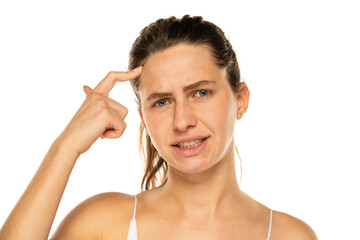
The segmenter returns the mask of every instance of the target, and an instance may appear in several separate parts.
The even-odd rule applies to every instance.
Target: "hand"
[[[123,133],[126,127],[124,120],[128,112],[127,108],[126,108],[114,100],[108,97],[110,91],[115,86],[116,82],[122,82],[131,80],[141,75],[142,67],[139,67],[127,72],[109,72],[107,75],[93,90],[88,86],[84,86],[84,91],[86,95],[86,99],[76,113],[60,136],[61,140],[67,144],[67,147],[73,148],[79,154],[85,153],[99,137],[104,138],[119,138]]]

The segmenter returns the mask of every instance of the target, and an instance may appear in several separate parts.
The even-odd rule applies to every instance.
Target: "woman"
[[[240,73],[235,54],[220,28],[197,17],[185,16],[181,19],[171,18],[158,20],[142,30],[131,49],[128,72],[110,72],[94,89],[84,86],[86,99],[66,128],[54,142],[28,187],[1,229],[0,239],[47,239],[54,218],[69,176],[76,161],[99,138],[119,138],[127,126],[124,121],[127,114],[126,108],[107,96],[118,81],[130,81],[137,98],[139,114],[142,121],[141,129],[146,135],[146,169],[142,183],[143,191],[135,196],[119,193],[100,194],[88,199],[72,210],[60,225],[51,239],[258,239],[318,239],[311,228],[302,221],[284,213],[274,211],[259,203],[241,191],[236,180],[234,156],[234,134],[235,122],[241,118],[247,109],[250,95],[246,84],[240,81]],[[161,172],[160,186],[155,185]]]

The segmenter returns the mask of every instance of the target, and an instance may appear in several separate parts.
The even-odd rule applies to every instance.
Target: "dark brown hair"
[[[212,54],[217,65],[222,68],[226,68],[227,74],[227,78],[234,92],[238,92],[240,88],[240,72],[235,52],[234,52],[230,43],[221,29],[211,22],[205,21],[199,16],[190,17],[188,14],[179,19],[175,17],[165,19],[160,19],[141,30],[140,34],[133,44],[129,56],[129,69],[133,69],[138,66],[143,65],[146,60],[153,54],[182,43],[194,45],[206,45],[210,47]],[[140,188],[147,190],[156,187],[156,182],[162,185],[167,181],[168,167],[167,163],[159,154],[151,142],[150,136],[146,133],[145,139],[146,143],[145,149],[143,144],[144,136],[144,126],[141,122],[140,129],[140,133],[139,146],[141,151],[144,155],[145,165],[145,171]],[[136,96],[136,100],[138,105],[138,110],[141,111],[141,101],[138,89],[140,85],[140,79],[131,80],[132,87]],[[163,175],[159,182],[157,174]]]

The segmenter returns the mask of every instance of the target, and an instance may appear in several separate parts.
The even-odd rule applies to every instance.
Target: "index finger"
[[[142,70],[142,66],[140,66],[132,70],[125,72],[113,71],[109,72],[106,76],[93,90],[93,91],[102,93],[103,94],[107,96],[111,90],[115,85],[117,82],[121,82],[128,81],[134,79],[140,75]]]

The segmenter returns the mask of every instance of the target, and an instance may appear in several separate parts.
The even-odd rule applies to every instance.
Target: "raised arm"
[[[54,141],[30,183],[10,214],[2,227],[0,231],[0,240],[17,240],[21,239],[34,240],[42,240],[47,239],[57,210],[62,196],[72,170],[79,156],[90,148],[93,143],[100,137],[105,138],[117,138],[121,136],[126,127],[124,120],[127,114],[127,109],[112,99],[107,96],[117,82],[130,80],[139,76],[141,72],[141,67],[128,72],[110,72],[93,90],[88,87],[83,87],[87,96],[84,102],[59,137]]]

